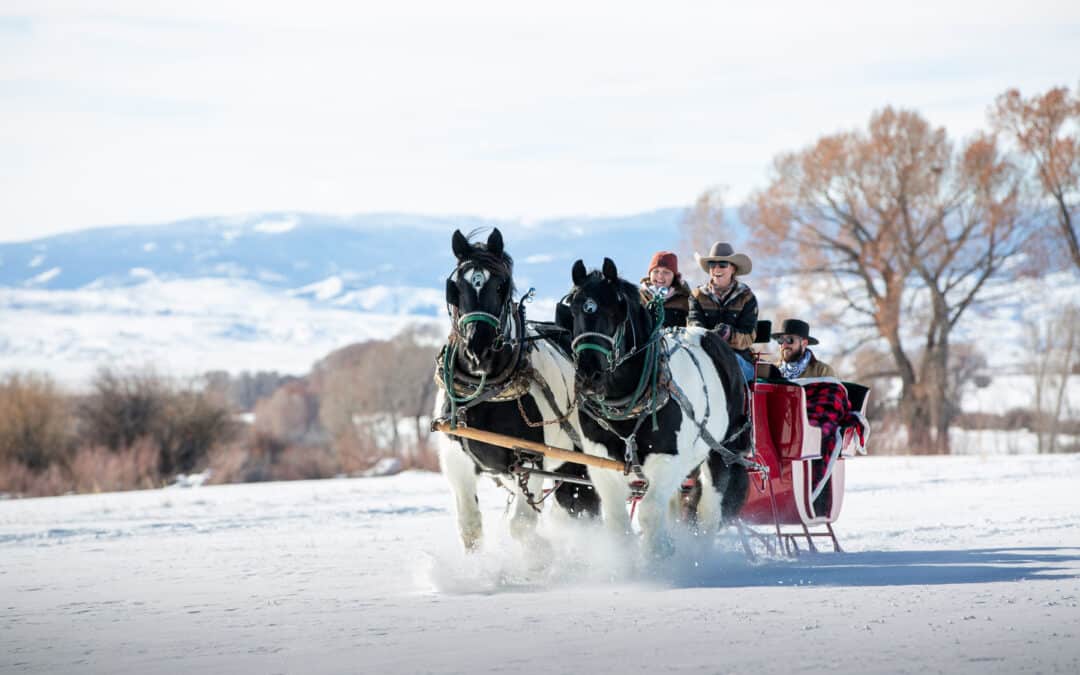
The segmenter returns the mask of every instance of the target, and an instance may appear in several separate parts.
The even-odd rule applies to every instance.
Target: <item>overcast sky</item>
[[[561,215],[626,213],[689,203],[709,185],[727,184],[732,203],[764,183],[773,156],[808,144],[822,134],[865,124],[872,111],[887,104],[914,108],[960,137],[984,125],[986,108],[998,93],[1014,85],[1026,93],[1080,83],[1080,2],[1071,1],[882,3],[794,2],[497,2],[176,2],[71,2],[0,0],[0,240],[20,240],[96,225],[151,223],[193,216],[279,210],[349,213],[388,210],[532,218]]]

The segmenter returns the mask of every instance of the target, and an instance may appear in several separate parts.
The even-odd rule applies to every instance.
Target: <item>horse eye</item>
[[[594,299],[588,298],[583,304],[583,311],[588,314],[591,314],[596,312],[598,308],[597,304]]]

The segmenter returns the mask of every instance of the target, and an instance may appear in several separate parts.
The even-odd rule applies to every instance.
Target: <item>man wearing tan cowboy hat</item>
[[[733,350],[742,357],[738,360],[748,382],[753,380],[753,357],[750,351],[756,334],[758,311],[758,303],[751,289],[736,277],[749,275],[753,264],[747,255],[735,252],[730,243],[716,241],[705,256],[694,253],[699,266],[710,276],[708,282],[693,290],[690,302],[688,326],[700,326],[716,332],[729,343]]]
[[[775,365],[779,368],[781,375],[787,379],[829,377],[837,378],[835,370],[828,364],[818,360],[808,346],[818,344],[818,340],[810,335],[808,323],[797,319],[787,319],[782,323],[780,331],[770,334],[780,344],[780,355]]]

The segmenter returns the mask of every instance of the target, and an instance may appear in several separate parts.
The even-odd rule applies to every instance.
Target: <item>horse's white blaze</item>
[[[462,272],[462,278],[473,287],[478,295],[491,277],[490,271],[480,267],[467,267]]]

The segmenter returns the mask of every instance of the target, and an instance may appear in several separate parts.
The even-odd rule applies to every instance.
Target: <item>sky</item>
[[[987,106],[1009,86],[1028,94],[1056,86],[1080,87],[1080,2],[1032,0],[1023,3],[935,2],[730,3],[613,1],[520,3],[459,0],[452,2],[200,2],[0,0],[0,241],[24,240],[92,226],[165,222],[188,217],[270,211],[455,213],[529,220],[555,216],[625,214],[690,203],[708,187],[723,185],[732,204],[766,184],[773,157],[805,146],[824,134],[865,125],[872,112],[888,104],[915,109],[959,139],[985,126]]]

